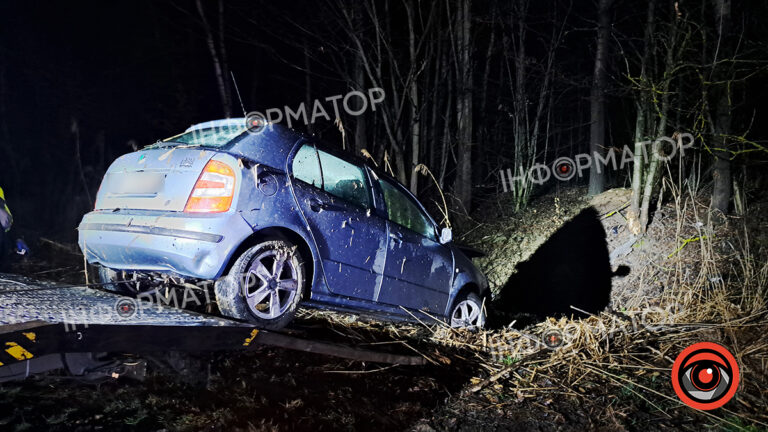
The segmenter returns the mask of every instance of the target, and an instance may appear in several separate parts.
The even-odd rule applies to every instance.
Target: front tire
[[[296,246],[284,240],[276,240],[262,242],[248,249],[236,260],[228,274],[217,281],[214,286],[215,293],[220,312],[224,315],[233,318],[250,321],[265,329],[274,330],[283,328],[293,319],[304,290],[306,282],[303,262]]]
[[[482,300],[474,293],[468,293],[457,297],[450,315],[450,325],[454,328],[461,328],[480,329],[484,327],[486,320],[486,314],[484,309]]]

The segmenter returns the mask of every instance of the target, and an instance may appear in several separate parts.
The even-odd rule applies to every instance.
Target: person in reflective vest
[[[15,243],[13,242],[10,231],[13,224],[13,216],[6,202],[3,189],[0,186],[0,262],[7,251],[12,248],[19,255],[23,256],[28,254],[30,250],[24,240],[20,238],[16,239]]]
[[[13,220],[12,215],[9,209],[5,200],[5,196],[2,187],[0,187],[0,229],[2,229],[2,232],[5,233],[9,231],[11,227]]]
[[[5,243],[9,240],[9,231],[13,222],[13,219],[9,208],[6,203],[3,189],[0,186],[0,262],[1,264],[6,256],[6,251],[10,248],[10,244]]]

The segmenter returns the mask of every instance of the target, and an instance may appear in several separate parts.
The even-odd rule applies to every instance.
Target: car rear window
[[[363,168],[320,150],[316,150],[313,146],[305,145],[297,153],[292,164],[293,177],[317,188],[321,188],[328,193],[364,209],[370,208],[371,200]]]
[[[316,151],[313,147],[305,145],[299,150],[294,158],[292,166],[294,178],[300,180],[317,188],[322,188],[322,177]]]
[[[198,147],[220,148],[228,144],[233,140],[246,132],[245,125],[227,125],[193,130],[164,140],[148,147],[169,147],[181,145],[185,146]]]
[[[324,152],[319,151],[325,190],[329,193],[363,208],[369,208],[371,204],[364,174],[362,168]]]

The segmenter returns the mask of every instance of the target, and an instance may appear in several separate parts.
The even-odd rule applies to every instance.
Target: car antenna
[[[240,94],[236,81],[234,74],[231,70],[230,72],[236,92],[242,109],[243,111],[244,117],[247,117],[247,113],[244,107],[243,101]]]

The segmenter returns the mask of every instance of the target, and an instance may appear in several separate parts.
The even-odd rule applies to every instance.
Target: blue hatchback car
[[[267,329],[282,328],[292,319],[299,303],[410,319],[414,316],[439,318],[456,327],[482,326],[485,321],[483,302],[490,297],[487,280],[452,239],[450,228],[439,228],[416,198],[396,180],[357,160],[322,147],[319,142],[276,124],[267,124],[257,131],[247,129],[245,118],[220,120],[194,125],[181,134],[120,157],[109,168],[100,186],[94,210],[83,217],[79,229],[79,244],[89,263],[99,266],[100,280],[124,291],[151,287],[153,281],[176,277],[195,280],[213,280],[216,300],[223,315],[252,322]]]

